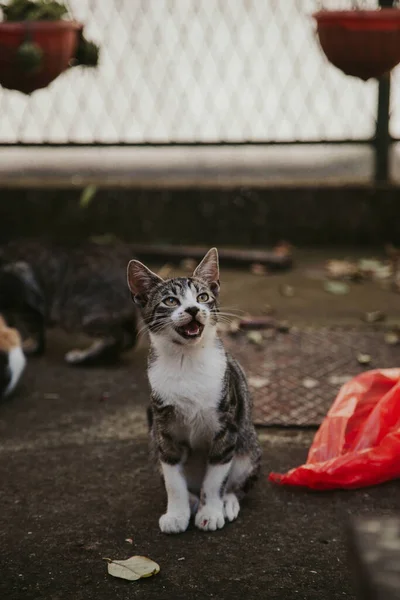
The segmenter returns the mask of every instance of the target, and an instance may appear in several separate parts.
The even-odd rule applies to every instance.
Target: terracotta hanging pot
[[[321,11],[313,15],[317,22],[317,30],[321,46],[329,61],[348,75],[356,76],[364,80],[381,76],[395,67],[400,61],[400,10],[393,8],[387,8],[378,10]]]
[[[29,94],[35,90],[45,87],[69,67],[77,47],[79,35],[83,27],[80,23],[74,21],[61,20],[57,21],[36,21],[0,22],[0,85],[6,88]]]

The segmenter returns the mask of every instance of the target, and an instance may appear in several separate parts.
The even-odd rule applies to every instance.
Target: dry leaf
[[[262,307],[261,311],[263,315],[270,315],[274,314],[275,310],[271,305],[267,304],[266,304]]]
[[[335,279],[351,279],[357,276],[359,270],[356,264],[351,262],[347,260],[329,260],[326,265],[326,269],[330,278]]]
[[[263,276],[268,274],[268,271],[264,264],[258,263],[252,263],[250,267],[250,272],[254,275]]]
[[[304,387],[307,389],[312,389],[318,386],[319,384],[320,383],[316,380],[312,378],[305,378],[302,382],[303,387]]]
[[[237,334],[240,329],[240,324],[238,320],[235,320],[231,322],[229,326],[229,333],[232,334]]]
[[[134,581],[139,579],[149,577],[156,574],[161,570],[157,563],[146,557],[142,556],[133,556],[125,560],[120,560],[104,559],[108,561],[108,573],[113,576],[131,581]]]
[[[390,345],[397,345],[399,342],[399,337],[397,333],[393,332],[389,332],[385,334],[384,338],[386,343]]]
[[[365,313],[364,318],[364,320],[368,323],[383,322],[386,318],[386,314],[379,310],[375,310],[377,311],[372,311]]]
[[[348,294],[350,289],[348,285],[346,283],[338,281],[328,281],[324,283],[324,290],[332,294],[337,295],[343,295]]]
[[[262,334],[258,331],[249,331],[247,334],[247,339],[252,343],[258,345],[262,345],[263,341],[263,339]]]
[[[58,400],[60,396],[59,395],[58,393],[45,393],[44,395],[44,399],[49,400]]]
[[[268,385],[269,384],[269,380],[270,379],[261,377],[255,376],[248,378],[248,382],[250,386],[256,389],[260,389]]]
[[[362,365],[368,365],[371,361],[371,355],[361,353],[357,355],[357,361]]]
[[[289,285],[282,285],[279,290],[280,291],[280,295],[284,297],[292,297],[296,294],[295,293],[293,286]]]

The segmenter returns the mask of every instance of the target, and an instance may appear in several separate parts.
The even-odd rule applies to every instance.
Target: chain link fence
[[[63,74],[46,89],[37,91],[30,97],[0,88],[0,144],[30,143],[75,144],[268,143],[311,141],[367,140],[374,135],[377,96],[377,81],[364,82],[346,76],[328,63],[318,45],[312,13],[319,8],[350,8],[355,2],[338,0],[319,2],[315,0],[68,0],[74,16],[86,23],[87,34],[102,45],[101,61],[97,70],[72,69]],[[400,98],[400,73],[394,71],[392,104],[398,106]],[[395,112],[391,121],[392,135],[400,134],[400,114]],[[358,4],[376,8],[377,2],[367,0]]]

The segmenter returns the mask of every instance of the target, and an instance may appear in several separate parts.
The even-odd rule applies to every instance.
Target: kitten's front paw
[[[223,506],[222,502],[217,504],[206,504],[200,508],[196,515],[195,520],[195,525],[200,529],[204,531],[215,531],[224,527],[225,523],[224,513]]]
[[[224,515],[226,519],[231,522],[236,519],[238,515],[240,510],[240,506],[239,501],[237,497],[234,493],[228,493],[223,496],[224,510]]]
[[[160,529],[163,533],[170,534],[182,533],[186,530],[189,524],[190,514],[176,513],[168,513],[168,512],[160,517],[159,522]]]

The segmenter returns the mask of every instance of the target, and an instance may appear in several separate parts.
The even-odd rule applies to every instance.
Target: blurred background
[[[35,92],[29,99],[16,92],[0,90],[0,143],[5,144],[79,144],[260,143],[367,141],[374,135],[377,98],[377,81],[366,82],[346,76],[328,63],[318,44],[312,14],[322,6],[329,9],[352,8],[352,0],[284,0],[238,0],[234,2],[183,0],[68,0],[75,19],[86,24],[87,33],[101,45],[102,51],[98,70],[75,70],[65,73],[48,88]],[[399,74],[395,70],[392,97],[391,136],[400,137],[400,97]],[[367,0],[361,3],[363,7],[377,7],[377,1]]]
[[[327,60],[318,40],[313,12],[324,9],[378,8],[378,1],[324,0],[238,0],[234,2],[181,0],[68,0],[69,13],[85,25],[85,34],[101,47],[97,69],[69,68],[48,86],[29,95],[0,87],[0,192],[23,204],[28,217],[22,224],[13,201],[0,208],[4,238],[13,233],[38,234],[43,223],[51,223],[52,232],[60,236],[67,226],[78,237],[107,232],[136,241],[269,245],[288,237],[300,244],[380,244],[399,235],[397,220],[393,218],[394,187],[400,180],[400,154],[397,141],[400,135],[399,69],[393,69],[390,86],[387,76],[380,95],[378,78],[366,80],[346,75]],[[86,213],[79,212],[79,199],[85,190]],[[169,214],[179,215],[179,224],[165,217]],[[54,210],[53,197],[62,200]],[[125,220],[128,205],[131,220]],[[186,199],[192,199],[189,212]]]

